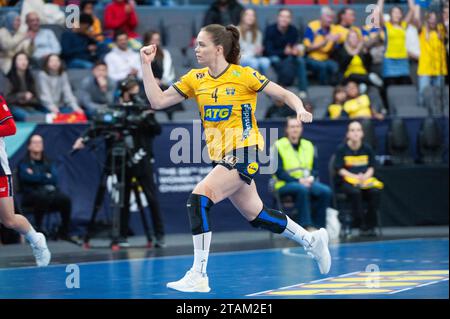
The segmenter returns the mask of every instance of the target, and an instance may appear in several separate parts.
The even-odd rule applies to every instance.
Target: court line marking
[[[273,291],[287,289],[294,287],[300,287],[308,284],[321,282],[323,281],[350,276],[354,274],[361,272],[359,271],[355,271],[357,272],[352,272],[337,276],[329,277],[321,279],[308,282],[301,283],[283,287],[279,288],[275,288],[273,289],[255,293],[245,295],[246,297],[250,297],[268,293]]]
[[[0,272],[9,270],[36,269],[36,268],[43,269],[67,266],[68,264],[85,265],[91,265],[109,263],[113,263],[134,262],[150,260],[160,260],[173,259],[186,258],[188,257],[193,258],[193,254],[184,254],[184,255],[152,257],[148,257],[128,259],[109,260],[85,262],[57,264],[51,264],[43,268],[35,266],[16,267],[6,268],[0,268]],[[331,248],[346,246],[366,246],[375,244],[386,243],[408,242],[415,241],[449,241],[449,238],[438,237],[440,238],[418,238],[400,239],[377,241],[354,243],[336,243],[329,246]],[[261,253],[280,252],[283,248],[272,248],[268,249],[258,249],[229,252],[221,252],[211,253],[210,256],[217,256]],[[288,248],[289,249],[299,249],[301,246]]]
[[[418,285],[414,287],[411,287],[396,291],[388,293],[389,294],[395,294],[406,291],[430,285],[446,281],[450,280],[448,279],[450,278],[446,278],[441,280],[431,282]]]
[[[283,248],[281,251],[282,254],[287,256],[298,257],[309,259],[312,259],[306,254],[301,254],[293,252],[290,251],[290,248]]]
[[[424,260],[420,260],[404,259],[406,260],[388,259],[384,260],[377,258],[361,258],[349,257],[345,257],[344,260],[347,261],[364,261],[383,262],[387,262],[392,263],[390,262],[412,263],[441,263],[445,263],[448,261],[440,261]],[[297,257],[306,257],[310,258],[308,256],[304,254],[300,254],[295,252],[290,252],[291,248],[283,248],[282,251],[283,254],[288,256]],[[339,257],[332,257],[333,260],[339,260]],[[298,249],[295,246],[294,249]]]
[[[314,284],[320,282],[337,278],[341,278],[350,276],[356,274],[361,273],[361,271],[357,271],[355,272],[347,273],[342,275],[324,278],[323,279],[311,281],[306,283],[296,284],[284,287],[278,288],[273,289],[246,295],[246,297],[250,297],[255,296],[266,294],[270,292],[279,290],[283,290],[295,287],[301,287],[310,284]],[[417,288],[426,286],[446,281],[450,280],[448,279],[450,278],[447,278],[440,280],[422,284],[420,284],[414,287],[411,287],[396,291],[391,292],[386,294],[394,294]]]

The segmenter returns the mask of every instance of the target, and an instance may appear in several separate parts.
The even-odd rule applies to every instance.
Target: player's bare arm
[[[273,82],[271,82],[264,88],[263,92],[267,94],[271,97],[282,101],[291,108],[296,111],[297,115],[297,121],[302,122],[308,123],[312,122],[312,114],[307,111],[304,107],[303,103],[299,97],[290,91],[283,88],[279,85]]]
[[[184,100],[184,97],[179,94],[173,87],[169,87],[166,91],[162,91],[157,82],[153,74],[151,66],[156,54],[157,48],[155,45],[144,46],[140,51],[141,61],[143,73],[143,81],[146,95],[151,105],[152,109],[160,110],[181,102]]]

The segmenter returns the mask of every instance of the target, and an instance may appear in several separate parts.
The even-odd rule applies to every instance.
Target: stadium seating
[[[420,107],[416,104],[418,103],[417,96],[417,88],[412,85],[390,85],[387,90],[387,96],[390,110],[391,114],[401,117],[425,117],[429,115],[429,113],[427,109],[423,107]]]
[[[377,112],[381,112],[383,109],[387,109],[386,108],[382,99],[379,91],[378,88],[371,86],[369,86],[367,93],[370,99],[372,108],[376,110]]]
[[[72,90],[75,94],[79,91],[82,80],[87,77],[91,74],[91,70],[87,69],[68,69],[67,72],[70,84],[71,84]]]
[[[59,42],[61,43],[62,35],[64,32],[68,30],[64,26],[53,24],[42,24],[41,27],[43,29],[48,29],[54,32],[55,35]]]
[[[195,100],[191,99],[190,99],[183,101],[184,108],[185,110],[181,112],[174,112],[173,117],[174,121],[191,121],[194,119],[199,119],[199,114],[198,107]],[[158,119],[162,118],[159,115]],[[167,116],[166,118],[165,122],[166,120],[167,122]]]
[[[331,86],[309,86],[308,89],[308,93],[309,99],[313,107],[313,117],[317,119],[322,119],[326,117],[328,107],[332,101],[332,97],[334,88]]]
[[[429,112],[429,114],[435,116],[448,115],[449,105],[449,90],[448,86],[441,88],[429,86],[424,91],[424,99],[425,107]]]
[[[377,148],[377,137],[376,137],[374,125],[371,119],[364,119],[360,121],[363,129],[364,135],[364,142],[370,145],[372,149],[376,152]]]
[[[391,121],[387,135],[387,153],[390,157],[391,163],[395,165],[408,164],[412,164],[413,160],[410,149],[410,138],[406,127],[403,120],[400,118],[396,118]]]
[[[417,148],[419,156],[419,162],[426,164],[443,164],[443,159],[444,145],[442,135],[442,131],[438,124],[434,118],[426,118],[422,123],[417,139]]]

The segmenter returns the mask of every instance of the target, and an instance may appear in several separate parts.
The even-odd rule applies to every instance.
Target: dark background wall
[[[387,184],[381,212],[385,225],[397,225],[448,224],[448,149],[448,118],[440,118],[439,122],[444,133],[444,142],[446,146],[445,167],[431,169],[421,165],[414,166],[407,170],[385,167],[384,172]],[[73,155],[69,153],[74,141],[86,127],[85,125],[38,125],[34,132],[44,136],[48,156],[58,162],[59,179],[62,190],[72,196],[74,221],[78,223],[85,223],[90,217],[104,158],[104,149],[101,145],[93,151],[81,151]],[[168,233],[188,232],[188,221],[185,209],[185,203],[193,185],[207,173],[210,167],[208,164],[173,164],[170,158],[171,147],[179,140],[171,140],[170,135],[173,129],[181,129],[190,134],[190,152],[193,152],[192,123],[163,124],[163,133],[155,140],[155,177],[160,187],[160,201]],[[344,138],[347,121],[316,121],[309,125],[305,126],[304,137],[311,140],[318,147],[320,180],[328,184],[328,163],[331,155]],[[251,229],[227,200],[213,208],[212,222],[216,231]],[[382,155],[386,154],[385,145],[386,134],[389,124],[389,120],[374,122],[378,141],[377,154]],[[256,179],[259,194],[266,205],[273,206],[273,199],[268,190],[269,175],[258,175]],[[405,119],[411,142],[411,154],[417,159],[415,141],[422,119]],[[264,129],[277,128],[281,138],[283,122],[266,121],[258,125]],[[24,145],[11,158],[13,168],[26,152]],[[139,223],[137,214],[133,214],[133,224]],[[136,232],[141,231],[140,226],[136,226]],[[391,173],[385,169],[392,169]],[[108,211],[104,209],[102,215]]]

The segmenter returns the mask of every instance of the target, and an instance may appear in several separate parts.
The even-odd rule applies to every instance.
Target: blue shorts
[[[238,171],[240,178],[250,185],[253,179],[256,175],[259,170],[258,151],[255,146],[251,146],[234,150],[226,155],[219,161],[213,161],[213,168],[217,165],[221,165],[225,167],[230,170],[235,169]]]
[[[383,63],[383,76],[384,78],[395,77],[406,76],[410,76],[410,71],[409,60],[407,59],[394,59],[384,58]]]

